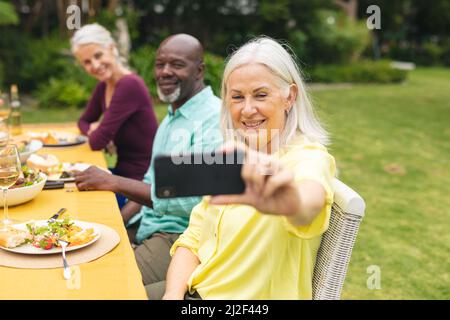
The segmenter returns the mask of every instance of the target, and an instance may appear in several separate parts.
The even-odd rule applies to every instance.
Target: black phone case
[[[59,189],[64,188],[64,182],[62,181],[46,181],[46,182],[43,189],[45,190],[52,189]]]
[[[168,156],[156,156],[154,162],[156,194],[158,198],[167,198],[197,196],[228,194],[239,194],[244,192],[245,188],[245,184],[241,177],[241,171],[244,155],[239,150],[228,154],[192,154],[174,157]]]

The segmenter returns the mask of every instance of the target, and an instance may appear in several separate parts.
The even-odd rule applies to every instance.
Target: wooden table
[[[72,280],[63,280],[63,268],[51,269],[19,269],[0,266],[0,299],[147,299],[140,272],[135,261],[133,250],[130,245],[115,197],[114,193],[101,191],[79,192],[73,184],[72,187],[66,185],[65,189],[45,190],[30,202],[10,208],[10,217],[21,221],[47,219],[63,207],[68,208],[67,213],[71,218],[104,224],[116,230],[120,236],[121,241],[117,247],[107,254],[96,260],[91,262],[72,267]],[[106,167],[103,153],[91,151],[88,144],[63,148],[44,148],[37,153],[51,153],[57,156],[62,162],[73,162],[80,161]],[[24,126],[24,130],[46,130],[41,126]],[[64,130],[76,131],[74,124],[64,127]],[[53,125],[48,127],[55,128]]]

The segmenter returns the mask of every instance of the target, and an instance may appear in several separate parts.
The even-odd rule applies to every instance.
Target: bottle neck
[[[16,109],[16,110],[20,108],[21,104],[19,100],[11,100],[11,107],[12,109]]]
[[[19,108],[21,104],[19,99],[19,95],[17,91],[18,90],[11,90],[11,107],[14,108]]]

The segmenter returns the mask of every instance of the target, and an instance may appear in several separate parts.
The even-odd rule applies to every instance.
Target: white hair
[[[116,43],[108,30],[102,26],[96,23],[88,24],[84,26],[80,29],[75,32],[70,41],[71,45],[71,50],[73,54],[78,50],[80,46],[88,44],[96,44],[100,45],[105,48],[110,48],[108,47],[113,46],[113,52],[116,59],[118,63],[123,64],[123,62],[118,51]]]
[[[279,78],[283,92],[288,96],[290,85],[296,84],[298,88],[298,92],[296,100],[293,106],[288,112],[285,127],[283,131],[280,135],[280,144],[283,145],[287,143],[294,137],[297,129],[313,142],[318,142],[324,145],[329,143],[328,135],[326,131],[319,122],[314,113],[313,107],[304,86],[299,68],[295,61],[294,57],[278,42],[268,37],[264,36],[253,39],[241,47],[229,57],[224,70],[221,93],[222,101],[221,121],[224,137],[227,138],[227,131],[234,128],[229,110],[226,104],[226,99],[227,89],[226,84],[229,76],[234,70],[247,64],[261,64],[268,68],[275,76]],[[286,44],[287,49],[292,52]]]

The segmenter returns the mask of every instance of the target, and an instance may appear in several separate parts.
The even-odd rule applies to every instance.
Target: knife
[[[66,208],[61,208],[58,212],[49,219],[48,222],[53,222],[58,219],[59,216],[66,211]]]

